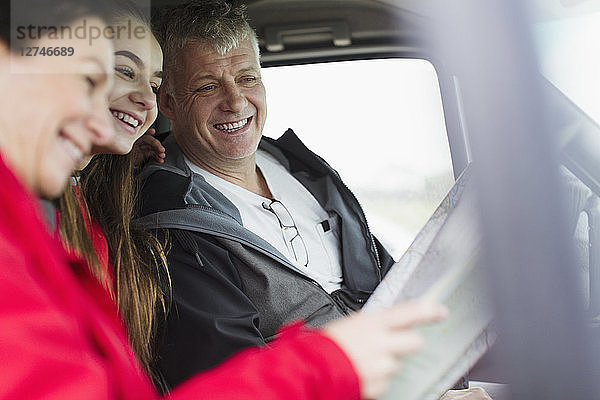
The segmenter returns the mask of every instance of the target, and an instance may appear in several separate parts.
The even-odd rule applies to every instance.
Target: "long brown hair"
[[[58,230],[61,241],[66,249],[75,253],[84,258],[91,272],[101,283],[107,290],[114,300],[114,291],[110,284],[102,263],[97,254],[91,235],[92,220],[84,199],[78,191],[78,186],[79,174],[77,173],[72,177],[72,181],[68,186],[61,196],[54,203],[59,211],[58,218]]]
[[[94,156],[81,175],[80,185],[83,198],[88,199],[87,206],[92,219],[98,223],[107,238],[110,259],[114,270],[116,298],[121,313],[126,323],[130,342],[140,360],[150,374],[156,379],[152,366],[154,353],[154,344],[159,315],[166,315],[168,292],[170,285],[164,246],[151,233],[135,227],[131,222],[136,212],[137,196],[139,192],[138,181],[134,176],[133,159],[132,155],[117,155],[103,154]]]
[[[136,202],[138,191],[138,182],[134,175],[133,156],[129,155],[112,155],[106,154],[94,156],[81,174],[78,183],[79,197],[74,186],[70,186],[57,202],[59,212],[59,232],[63,243],[86,259],[92,272],[109,291],[116,301],[127,328],[129,341],[141,363],[156,383],[160,381],[153,367],[154,355],[154,344],[158,325],[167,312],[170,295],[170,280],[166,260],[166,248],[150,233],[134,227],[131,222],[136,212]],[[90,234],[91,221],[95,221],[103,231],[108,244],[109,256],[115,279],[114,287],[110,287],[109,281],[94,248],[94,244]],[[137,9],[132,2],[123,1],[115,9],[113,19],[130,16],[151,27],[148,15]]]

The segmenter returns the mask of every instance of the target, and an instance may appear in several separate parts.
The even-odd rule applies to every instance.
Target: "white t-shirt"
[[[340,228],[337,216],[328,214],[304,186],[298,182],[273,156],[259,149],[256,154],[256,162],[262,173],[273,196],[285,206],[291,215],[308,253],[308,265],[297,262],[288,245],[277,216],[263,207],[263,203],[270,204],[272,200],[256,194],[215,175],[195,165],[186,156],[185,161],[193,172],[202,175],[208,183],[223,193],[239,210],[244,227],[267,241],[282,253],[300,271],[317,282],[329,293],[340,288],[342,280],[341,259]]]

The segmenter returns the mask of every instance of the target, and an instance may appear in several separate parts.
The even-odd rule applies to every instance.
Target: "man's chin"
[[[219,154],[222,158],[227,159],[233,161],[237,161],[249,158],[254,156],[258,148],[258,144],[249,149],[224,151]]]

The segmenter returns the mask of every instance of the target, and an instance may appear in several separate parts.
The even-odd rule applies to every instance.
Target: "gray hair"
[[[258,57],[259,53],[258,39],[255,32],[248,23],[245,5],[234,6],[223,0],[201,0],[191,2],[170,8],[160,17],[159,40],[163,48],[164,60],[164,72],[162,88],[168,93],[172,93],[172,86],[171,77],[178,64],[178,57],[182,49],[191,43],[206,45],[215,50],[218,54],[222,55],[235,48],[243,41],[250,40]]]

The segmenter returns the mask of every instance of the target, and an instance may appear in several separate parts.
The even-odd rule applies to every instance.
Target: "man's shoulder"
[[[337,172],[321,157],[311,150],[305,145],[290,127],[284,134],[277,139],[264,137],[259,147],[275,158],[293,174],[299,171],[305,171],[313,175],[320,176],[332,173],[337,174]]]
[[[190,184],[190,179],[188,174],[181,168],[180,154],[181,152],[172,134],[168,132],[161,135],[160,139],[166,150],[166,158],[163,163],[149,162],[143,169],[138,177],[141,182],[140,196],[139,200],[141,204],[140,211],[140,216],[171,209],[181,208],[185,206],[184,198]]]
[[[156,212],[185,207],[184,197],[189,185],[189,178],[180,175],[167,170],[156,170],[144,178],[140,194],[141,208],[141,215],[147,215]]]

